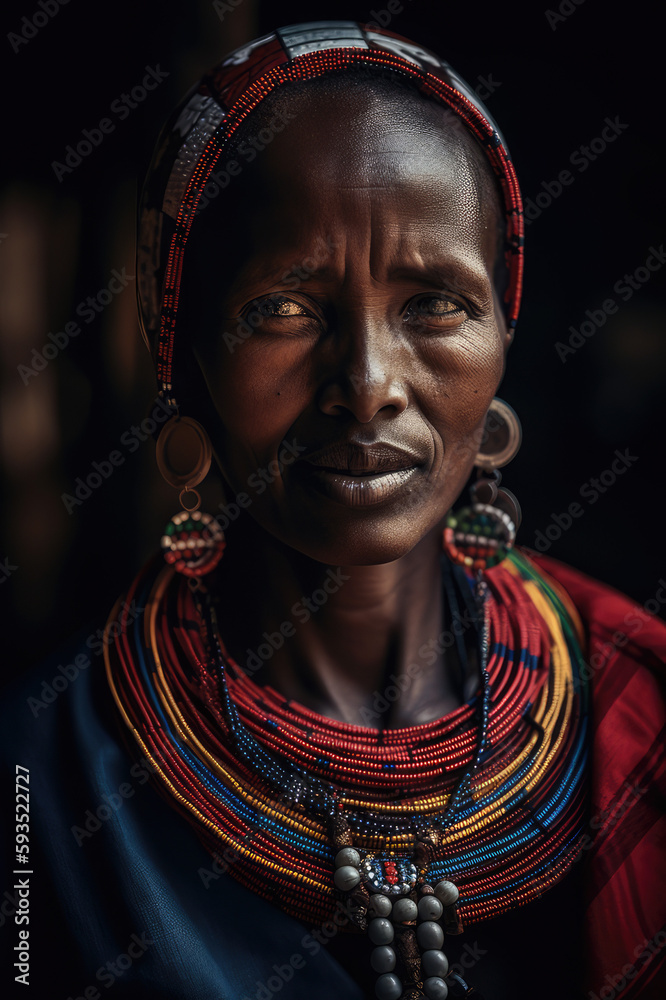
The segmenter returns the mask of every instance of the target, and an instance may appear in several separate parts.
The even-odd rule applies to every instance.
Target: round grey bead
[[[448,986],[442,978],[438,977],[430,977],[423,982],[424,991],[429,1000],[445,1000],[448,996]]]
[[[356,887],[360,881],[360,875],[357,869],[351,866],[347,865],[337,869],[334,874],[334,882],[337,888],[343,891],[348,891]]]
[[[427,895],[420,899],[418,905],[418,911],[419,917],[423,920],[437,920],[441,918],[443,911],[442,903],[433,895]]]
[[[394,935],[394,931],[392,923],[387,918],[375,918],[370,921],[368,927],[368,934],[372,943],[376,945],[382,945],[389,944],[393,941]]]
[[[399,923],[415,920],[418,914],[418,910],[416,905],[410,898],[399,898],[393,903],[392,918],[394,922]]]
[[[428,950],[423,952],[421,957],[423,973],[425,977],[443,977],[447,975],[449,964],[446,955],[440,950]]]
[[[383,893],[372,894],[368,903],[368,912],[370,916],[381,917],[388,917],[391,912],[392,906],[391,900]]]
[[[416,933],[418,943],[422,949],[426,950],[435,949],[439,949],[443,946],[444,936],[443,931],[439,924],[433,921],[425,921],[418,925]]]
[[[459,897],[459,891],[455,885],[451,882],[446,880],[441,880],[434,888],[435,896],[441,901],[444,906],[449,906],[455,904]]]
[[[402,994],[402,984],[396,975],[392,973],[387,973],[379,976],[375,985],[375,991],[376,995],[379,1000],[399,1000]]]
[[[394,949],[387,945],[382,945],[373,949],[371,953],[370,960],[372,968],[375,972],[382,973],[392,972],[396,964],[396,955]]]
[[[349,847],[345,847],[338,852],[335,858],[336,869],[345,866],[350,866],[358,868],[361,860],[359,852],[353,848]]]

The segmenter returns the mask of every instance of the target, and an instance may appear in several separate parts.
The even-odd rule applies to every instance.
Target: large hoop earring
[[[443,535],[443,549],[452,561],[471,570],[482,571],[501,562],[513,547],[522,516],[518,500],[510,490],[500,486],[502,477],[499,471],[517,455],[522,439],[522,428],[516,412],[504,401],[495,396],[486,415],[483,437],[475,460],[476,478],[470,489],[471,504],[448,514]]]
[[[210,514],[200,511],[201,498],[195,487],[205,479],[212,463],[212,446],[205,429],[193,418],[174,414],[161,430],[156,446],[156,459],[158,467],[165,481],[178,490],[181,510],[171,518],[166,527],[161,540],[165,561],[177,571],[190,578],[198,578],[211,572],[220,561],[225,545],[224,534],[217,521]]]

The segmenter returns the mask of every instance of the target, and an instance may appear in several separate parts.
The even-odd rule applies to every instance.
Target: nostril
[[[383,377],[379,379],[351,373],[342,378],[329,382],[320,395],[319,406],[322,412],[335,416],[345,411],[351,413],[360,423],[369,423],[381,409],[391,408],[397,413],[403,412],[408,404],[408,395],[403,385],[393,378]]]

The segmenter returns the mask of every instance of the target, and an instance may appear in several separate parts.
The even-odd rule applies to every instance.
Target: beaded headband
[[[372,29],[351,21],[320,21],[281,28],[234,51],[215,67],[184,97],[162,132],[144,185],[140,210],[137,259],[139,317],[143,336],[154,355],[160,392],[167,401],[175,402],[174,351],[184,254],[197,207],[228,139],[266,96],[286,83],[313,79],[363,65],[395,71],[416,82],[420,91],[454,112],[480,144],[500,184],[506,216],[505,258],[509,279],[503,301],[507,327],[515,328],[521,296],[523,257],[523,212],[519,187],[510,156],[500,131],[478,98],[447,63],[428,50],[384,29]]]

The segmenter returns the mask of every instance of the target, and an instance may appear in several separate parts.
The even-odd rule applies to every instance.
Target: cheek
[[[256,465],[274,459],[283,439],[288,438],[290,429],[307,404],[309,388],[307,349],[301,341],[269,343],[257,332],[238,342],[219,343],[213,351],[197,350],[197,356],[215,409],[220,419],[217,437],[218,455],[232,465],[237,465],[243,454]]]
[[[504,365],[504,352],[499,331],[496,325],[470,324],[464,331],[433,343],[428,350],[427,363],[432,383],[424,409],[429,419],[451,448],[464,445],[483,423],[483,419],[501,381]]]

